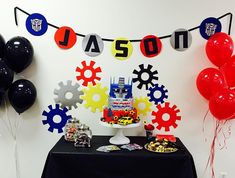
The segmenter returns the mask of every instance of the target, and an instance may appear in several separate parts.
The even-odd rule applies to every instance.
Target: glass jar
[[[87,134],[87,135],[91,140],[92,136],[92,132],[89,127],[90,126],[88,126],[84,124],[80,124],[80,126],[78,128],[78,135],[82,134],[83,133]]]
[[[78,130],[75,141],[74,146],[77,147],[91,147],[91,143],[92,133],[90,129],[87,125],[83,124],[81,124],[78,129]]]
[[[72,118],[68,120],[65,126],[64,133],[64,137],[66,141],[75,142],[75,140],[78,134],[78,132],[80,125],[81,125],[79,120],[75,118]]]

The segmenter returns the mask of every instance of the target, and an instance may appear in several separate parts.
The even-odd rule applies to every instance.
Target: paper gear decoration
[[[164,88],[166,87],[163,85],[160,86],[159,84],[155,84],[154,86],[149,88],[149,93],[146,95],[150,98],[149,100],[150,102],[154,102],[155,105],[159,104],[160,102],[161,104],[165,102],[164,100],[168,98],[168,94],[167,96],[168,90]],[[156,96],[156,92],[160,93],[160,96],[158,97]]]
[[[68,107],[70,110],[72,107],[73,106],[76,110],[77,106],[77,103],[82,104],[83,100],[80,98],[84,93],[83,91],[79,91],[78,88],[81,86],[77,83],[74,85],[72,85],[72,81],[68,79],[67,84],[65,84],[62,82],[61,82],[58,84],[60,88],[54,90],[54,94],[57,95],[57,98],[54,99],[56,103],[61,104],[61,108]],[[71,94],[71,98],[67,97],[66,98],[67,94]]]
[[[166,35],[158,38],[153,35],[148,35],[142,39],[132,40],[128,40],[125,38],[110,39],[108,38],[100,38],[97,34],[88,36],[79,33],[75,33],[72,28],[68,27],[62,30],[58,27],[50,23],[48,23],[43,15],[36,13],[31,15],[27,12],[18,7],[14,7],[15,22],[18,26],[17,15],[17,10],[18,10],[29,16],[26,27],[31,34],[39,36],[45,33],[47,31],[44,29],[48,26],[58,29],[56,33],[61,35],[56,35],[55,40],[58,46],[64,49],[71,48],[76,42],[76,37],[74,36],[79,36],[85,38],[83,44],[83,48],[86,54],[93,57],[99,55],[102,51],[103,45],[100,41],[105,41],[112,42],[112,53],[117,59],[121,60],[125,60],[131,56],[133,49],[131,42],[140,42],[140,47],[141,51],[145,57],[153,57],[159,54],[161,50],[161,39],[167,38],[171,38],[171,44],[173,48],[179,51],[182,51],[190,47],[191,41],[190,39],[192,38],[189,32],[195,30],[199,28],[201,34],[203,38],[207,39],[214,34],[221,31],[222,28],[219,19],[230,16],[229,26],[228,33],[230,35],[232,20],[232,13],[227,13],[217,18],[211,17],[204,20],[200,25],[184,31],[181,29],[180,34],[177,29],[173,34],[174,38],[172,35]],[[37,28],[35,28],[35,21],[37,21]],[[38,14],[38,16],[33,16],[34,14]],[[45,27],[45,28],[40,28],[40,26]]]
[[[97,76],[97,73],[100,73],[102,71],[100,67],[94,68],[95,63],[94,61],[90,61],[90,65],[88,65],[87,66],[86,61],[82,61],[81,63],[83,67],[82,68],[78,67],[76,68],[76,72],[80,73],[79,74],[79,76],[78,74],[76,78],[79,82],[79,80],[83,80],[83,81],[82,85],[87,87],[88,83],[92,83],[92,85],[96,85],[96,80],[98,80],[98,82],[101,78]],[[88,74],[87,76],[87,72],[89,74],[90,72],[90,77]]]
[[[94,87],[92,84],[88,84],[88,87],[83,89],[84,95],[80,97],[85,101],[84,107],[87,108],[91,107],[91,112],[95,113],[97,108],[101,113],[105,105],[106,106],[107,106],[108,100],[108,94],[106,93],[108,89],[107,87],[102,87],[100,83],[97,83]]]
[[[67,115],[67,113],[68,109],[66,108],[61,109],[59,105],[60,104],[56,104],[54,110],[51,104],[48,106],[49,110],[49,112],[48,112],[44,110],[42,114],[42,115],[47,117],[47,119],[42,121],[43,125],[48,124],[49,126],[48,131],[53,132],[55,128],[56,129],[58,130],[58,133],[62,133],[63,132],[63,128],[66,124],[68,119],[72,118],[71,115]],[[56,122],[52,119],[54,119],[54,116],[59,116],[61,118],[60,122]]]
[[[144,84],[147,91],[149,87],[150,86],[154,86],[154,81],[158,80],[157,73],[158,75],[158,71],[156,70],[152,71],[153,66],[149,64],[148,64],[147,68],[144,68],[144,64],[140,64],[139,66],[140,70],[138,71],[135,69],[134,68],[133,74],[138,75],[134,78],[132,79],[133,83],[139,82],[138,86],[137,87],[137,88],[142,89],[142,88]],[[147,74],[149,76],[145,78],[144,79],[143,74]]]
[[[175,104],[171,108],[169,102],[165,102],[165,106],[163,106],[159,104],[155,107],[159,110],[155,111],[152,111],[152,116],[156,117],[152,120],[153,125],[154,124],[156,123],[159,124],[155,127],[160,130],[163,126],[165,129],[165,131],[170,131],[170,126],[173,126],[175,129],[178,125],[176,123],[177,120],[181,120],[181,116],[178,116],[177,113],[180,112],[180,111]],[[170,115],[169,116],[168,120],[165,120],[162,116],[166,114]]]
[[[148,97],[144,97],[140,96],[139,98],[135,98],[133,107],[138,109],[137,110],[138,114],[141,114],[145,116],[151,111],[152,103],[150,102],[149,101]],[[144,106],[141,106],[142,105]]]

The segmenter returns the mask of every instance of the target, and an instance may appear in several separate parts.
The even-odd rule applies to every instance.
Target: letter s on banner
[[[124,38],[119,38],[115,39],[112,43],[112,53],[114,57],[120,60],[124,60],[128,59],[131,55],[133,51],[133,47],[131,43],[128,39]]]

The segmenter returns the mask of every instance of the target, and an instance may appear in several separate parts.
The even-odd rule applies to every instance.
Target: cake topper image
[[[101,120],[102,121],[111,124],[116,124],[125,126],[126,125],[137,123],[139,122],[139,118],[137,115],[137,109],[133,107],[133,103],[132,86],[132,79],[131,81],[130,77],[126,83],[124,77],[119,77],[117,82],[115,82],[115,78],[110,79],[110,89],[108,101],[108,107],[104,108],[103,112],[103,116]]]
[[[132,98],[132,79],[130,83],[130,79],[128,79],[128,83],[126,85],[125,82],[125,78],[123,77],[119,77],[118,83],[115,83],[115,78],[111,79],[110,80],[110,94],[109,92],[110,97],[117,98]]]

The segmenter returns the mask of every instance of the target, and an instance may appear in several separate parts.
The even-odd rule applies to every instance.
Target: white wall
[[[98,1],[86,0],[55,1],[49,0],[45,1],[14,0],[10,1],[1,1],[0,20],[0,32],[8,41],[11,37],[19,35],[28,38],[33,45],[35,52],[34,62],[29,67],[15,78],[25,77],[35,84],[38,94],[36,104],[19,117],[9,104],[7,108],[8,117],[13,123],[20,122],[17,134],[17,146],[20,178],[40,178],[48,152],[62,135],[51,133],[47,131],[48,126],[43,126],[41,112],[54,102],[53,90],[57,87],[58,81],[75,80],[75,69],[82,60],[92,60],[82,52],[81,44],[82,38],[78,38],[76,45],[71,49],[66,51],[58,48],[54,41],[55,29],[49,28],[46,34],[40,37],[30,36],[25,27],[26,14],[18,13],[19,24],[17,28],[14,23],[13,9],[16,5],[30,13],[39,12],[45,16],[49,22],[59,26],[68,25],[76,31],[84,34],[95,33],[107,38],[126,37],[130,39],[138,39],[150,34],[155,34],[159,36],[170,34],[178,28],[189,28],[199,25],[204,18],[211,16],[218,17],[228,12],[234,13],[235,1],[231,0],[223,1],[215,0],[199,1],[187,0],[170,1],[164,0],[160,1],[152,0],[145,1],[131,0],[119,0],[115,1],[103,0]],[[133,69],[138,67],[140,63],[151,64],[159,71],[159,83],[164,84],[169,91],[168,101],[178,106],[181,110],[182,121],[178,122],[179,127],[171,132],[180,138],[191,152],[194,158],[199,178],[210,176],[204,172],[209,153],[210,145],[214,129],[214,120],[209,113],[205,123],[206,130],[203,134],[203,118],[208,108],[208,103],[198,94],[195,84],[195,78],[202,69],[213,66],[206,57],[204,49],[206,41],[202,39],[198,31],[192,31],[193,41],[191,48],[184,52],[178,52],[172,49],[168,39],[162,40],[163,49],[160,55],[152,59],[145,59],[139,50],[139,43],[133,43],[133,55],[126,61],[121,62],[115,59],[110,52],[111,43],[105,42],[103,54],[93,59],[102,67],[101,84],[109,87],[109,76],[131,76]],[[0,122],[0,178],[15,178],[14,142],[3,121],[7,114],[1,105]],[[232,135],[227,142],[227,149],[220,150],[216,145],[215,169],[217,177],[223,171],[228,173],[227,178],[235,178],[234,166],[235,158],[234,152],[235,148],[235,128],[234,121],[230,121]],[[79,105],[78,110],[74,110],[70,113],[90,126],[94,134],[101,134],[105,135],[114,133],[111,129],[104,128],[97,123],[102,113],[93,113]],[[127,135],[143,135],[143,128],[128,131]],[[146,95],[146,92],[133,88],[135,96]],[[228,19],[224,18],[222,22],[224,30],[227,31]],[[235,39],[233,28],[231,36]],[[152,118],[149,113],[148,118]]]

